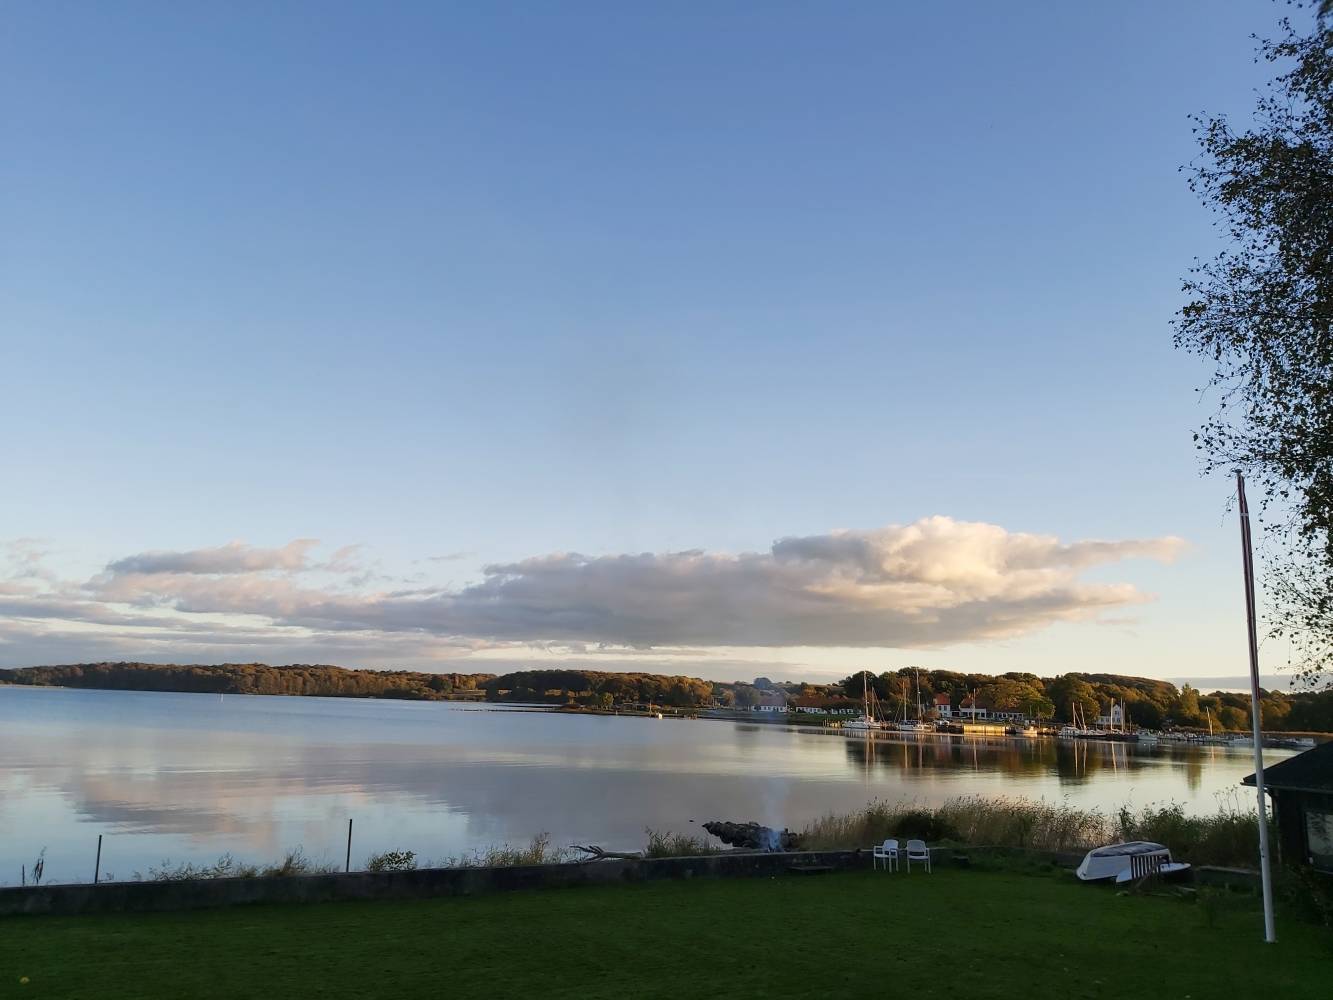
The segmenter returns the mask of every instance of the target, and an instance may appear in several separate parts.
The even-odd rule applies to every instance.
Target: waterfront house
[[[1311,866],[1318,871],[1333,874],[1333,742],[1327,742],[1264,769],[1265,788],[1271,798],[1278,829],[1279,857],[1286,864]],[[1251,787],[1256,783],[1252,774],[1241,780]]]
[[[934,700],[934,708],[939,719],[952,719],[954,716],[950,695],[946,693],[940,693],[935,695]]]
[[[1112,703],[1108,713],[1097,717],[1095,725],[1102,728],[1123,728],[1125,724],[1125,710],[1122,704]]]
[[[988,710],[978,705],[972,696],[966,696],[960,702],[958,713],[958,717],[965,717],[970,721],[975,721],[988,718],[989,714]]]

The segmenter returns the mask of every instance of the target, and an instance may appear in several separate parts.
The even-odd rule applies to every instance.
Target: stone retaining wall
[[[635,860],[607,860],[588,863],[486,868],[420,869],[411,871],[375,873],[365,872],[308,876],[109,883],[0,889],[0,915],[170,911],[254,903],[323,902],[358,899],[400,899],[472,895],[490,892],[703,877],[751,877],[786,874],[801,867],[838,870],[871,867],[870,851],[735,853],[696,857]]]
[[[363,899],[403,899],[475,895],[493,892],[643,882],[666,879],[778,876],[813,871],[868,869],[871,865],[870,850],[810,852],[732,853],[694,857],[605,861],[513,867],[421,869],[399,872],[333,874],[308,876],[107,883],[0,889],[0,918],[22,914],[66,914],[171,911],[257,903],[310,903]],[[970,847],[944,848],[931,848],[932,865],[1047,864],[1073,869],[1083,854],[1003,848]],[[1255,873],[1226,869],[1199,869],[1200,881],[1244,886]]]

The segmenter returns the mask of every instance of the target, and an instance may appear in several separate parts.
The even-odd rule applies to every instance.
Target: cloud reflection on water
[[[645,827],[688,831],[692,820],[753,818],[798,827],[816,816],[885,798],[937,802],[960,793],[1024,795],[1106,808],[1176,799],[1202,811],[1215,808],[1215,794],[1248,773],[1248,755],[1229,750],[965,738],[860,740],[775,726],[478,711],[440,704],[141,693],[0,688],[0,752],[7,765],[0,782],[0,882],[15,882],[10,871],[48,845],[51,871],[73,877],[92,862],[85,845],[106,833],[107,852],[124,875],[164,859],[213,859],[224,851],[262,862],[300,843],[313,855],[342,859],[347,816],[356,817],[355,861],[373,850],[410,849],[427,858],[442,858],[500,842],[520,843],[545,830],[556,844],[593,841],[616,848],[641,846]]]

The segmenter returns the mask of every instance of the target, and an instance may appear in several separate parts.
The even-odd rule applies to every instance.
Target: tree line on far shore
[[[275,666],[259,663],[232,663],[209,665],[190,665],[131,662],[101,662],[94,663],[0,669],[0,682],[28,685],[120,690],[236,694],[290,695],[402,699],[407,700],[442,700],[471,691],[476,692],[493,674],[425,673],[395,670],[349,669],[335,666],[298,664]]]
[[[1154,730],[1173,727],[1205,729],[1210,725],[1220,730],[1245,731],[1250,728],[1250,696],[1246,693],[1217,691],[1206,695],[1187,683],[1178,688],[1168,681],[1112,674],[1071,672],[1048,679],[1017,671],[997,676],[941,670],[904,669],[879,674],[855,673],[838,685],[844,698],[860,700],[865,684],[891,715],[905,709],[908,716],[915,717],[919,703],[929,718],[937,694],[947,695],[954,711],[968,699],[991,712],[1018,712],[1027,717],[1070,723],[1109,715],[1112,704],[1123,706],[1130,724]],[[1333,732],[1333,691],[1299,692],[1261,690],[1261,722],[1264,730]],[[821,693],[811,685],[799,685],[797,700],[817,701]]]
[[[0,669],[0,683],[99,689],[430,700],[469,698],[611,709],[633,704],[678,708],[783,706],[817,711],[860,707],[864,690],[872,692],[884,714],[933,717],[937,696],[946,696],[953,711],[969,701],[992,712],[1019,712],[1030,717],[1065,722],[1107,715],[1112,703],[1125,706],[1130,724],[1156,730],[1170,726],[1244,731],[1249,728],[1249,696],[1231,691],[1204,694],[1187,684],[1179,688],[1167,681],[1120,675],[1072,672],[1051,678],[1016,672],[999,675],[908,668],[880,673],[858,672],[837,683],[776,682],[761,677],[752,682],[713,682],[694,677],[568,669],[525,670],[498,675],[341,668],[329,665],[238,663],[200,665],[106,662]],[[1269,731],[1333,732],[1333,691],[1289,693],[1262,691],[1262,726]]]

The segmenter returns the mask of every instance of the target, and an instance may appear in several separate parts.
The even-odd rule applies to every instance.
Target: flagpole
[[[1238,504],[1240,516],[1249,652],[1252,707],[1251,711],[1260,860],[1266,943],[1276,942],[1263,765],[1257,630],[1255,603],[1255,589],[1250,520],[1243,475],[1237,471]]]

